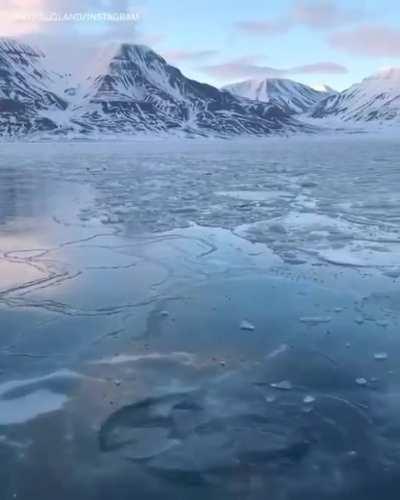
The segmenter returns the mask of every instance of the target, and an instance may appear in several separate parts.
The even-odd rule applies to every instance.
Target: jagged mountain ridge
[[[290,80],[276,79],[255,83],[243,82],[242,97],[229,89],[220,89],[188,78],[149,48],[141,45],[123,44],[104,58],[99,70],[75,87],[70,86],[72,79],[62,77],[46,69],[44,53],[12,40],[0,39],[0,137],[21,137],[27,135],[45,133],[68,137],[72,135],[134,135],[140,133],[174,133],[197,136],[223,136],[285,134],[298,131],[315,132],[319,128],[301,121],[307,115],[317,119],[335,116],[348,121],[368,122],[373,121],[400,122],[400,68],[383,71],[340,93],[319,91]]]
[[[295,120],[281,107],[237,97],[228,92],[187,78],[176,68],[170,65],[160,56],[146,46],[123,44],[103,60],[100,71],[75,88],[70,87],[68,78],[64,78],[45,70],[44,55],[28,46],[11,40],[5,40],[0,46],[0,135],[13,136],[43,132],[54,134],[95,134],[130,135],[142,132],[150,133],[171,132],[208,136],[263,135],[315,130],[311,127]]]
[[[25,44],[19,43],[13,40],[0,39],[0,135],[16,136],[34,132],[54,130],[58,127],[49,117],[52,113],[64,111],[68,104],[51,89],[56,85],[55,78],[44,68],[44,54]]]
[[[262,80],[248,80],[234,84],[228,85],[223,88],[235,95],[251,99],[276,105],[290,113],[295,114],[303,113],[309,110],[325,97],[326,97],[328,92],[317,90],[301,83],[292,80],[281,78],[267,78]]]
[[[76,106],[74,122],[80,126],[82,131],[89,132],[96,130],[100,132],[129,133],[133,131],[148,131],[164,132],[174,130],[203,135],[232,135],[249,134],[263,135],[275,132],[293,131],[308,128],[295,121],[281,108],[236,97],[226,91],[186,78],[179,69],[169,65],[163,58],[147,47],[140,45],[123,44],[105,65],[100,75],[94,78],[80,104]]]
[[[346,121],[365,122],[400,122],[400,68],[391,68],[379,72],[365,79],[361,82],[338,94],[327,97],[317,104],[310,115],[315,118],[319,118],[336,117]]]

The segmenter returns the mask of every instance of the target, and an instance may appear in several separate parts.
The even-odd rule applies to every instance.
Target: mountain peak
[[[302,113],[317,103],[325,94],[303,84],[286,78],[266,78],[261,80],[255,79],[247,80],[236,84],[225,86],[224,89],[236,95],[261,102],[264,102],[276,105],[292,114]]]
[[[143,61],[149,62],[151,60],[155,60],[165,62],[164,59],[149,47],[146,45],[141,44],[125,43],[121,43],[115,53],[115,58],[119,58],[135,60],[139,59]]]
[[[144,44],[138,44],[125,42],[120,44],[120,50],[127,51],[134,51],[138,53],[146,54],[151,53],[151,54],[155,54],[155,52],[148,46]]]

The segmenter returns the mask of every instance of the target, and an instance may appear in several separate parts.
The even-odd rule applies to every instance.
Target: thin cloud
[[[153,47],[162,43],[167,39],[167,35],[162,33],[143,33],[138,30],[136,30],[136,34],[134,38],[134,42],[140,44],[146,45],[150,47]]]
[[[163,57],[169,61],[175,62],[200,61],[214,56],[218,54],[218,51],[214,50],[184,51],[186,50],[170,50],[168,51],[163,51],[162,53]]]
[[[252,35],[271,36],[283,34],[287,33],[291,28],[292,24],[289,20],[285,19],[279,19],[275,21],[264,20],[266,21],[240,21],[235,24],[235,28],[240,31],[244,33]]]
[[[334,48],[353,55],[359,55],[367,57],[400,57],[400,29],[395,28],[383,25],[362,25],[352,30],[337,32],[330,37],[330,45]]]
[[[96,58],[99,50],[122,43],[139,43],[155,47],[166,39],[163,33],[143,33],[140,20],[144,12],[135,0],[112,0],[112,2],[101,0],[0,0],[0,34],[4,36],[16,37],[25,42],[41,49],[46,53],[49,65],[55,70],[61,72],[81,73],[86,71],[86,67]],[[136,14],[126,16],[126,20],[120,22],[104,19],[100,15],[98,21],[49,21],[54,13],[58,16],[82,14],[103,14],[101,13]]]
[[[295,24],[303,25],[311,29],[321,30],[334,28],[340,26],[359,20],[363,14],[361,10],[345,8],[342,7],[335,2],[330,0],[321,0],[317,2],[313,1],[299,0],[293,4],[291,15]]]
[[[316,1],[304,0],[295,0],[291,6],[288,12],[284,15],[275,19],[257,20],[247,20],[236,22],[234,28],[243,33],[257,36],[274,36],[287,33],[297,27],[305,27],[312,30],[328,30],[346,25],[362,18],[363,14],[363,10],[351,9],[342,7],[332,0],[320,0]]]
[[[30,17],[29,14],[37,12],[43,12],[45,8],[46,4],[45,0],[2,0],[0,8],[0,32],[2,37],[16,37],[27,34],[34,33],[40,30],[41,24],[38,18]]]
[[[332,62],[320,62],[316,63],[310,64],[294,67],[288,70],[290,74],[344,74],[348,73],[348,69],[344,66],[340,64]]]
[[[301,74],[344,74],[349,71],[345,66],[332,62],[320,62],[286,68],[276,68],[257,64],[252,62],[252,58],[242,58],[229,61],[221,64],[209,65],[200,68],[204,73],[220,80],[227,81],[235,79],[256,78],[281,78]]]

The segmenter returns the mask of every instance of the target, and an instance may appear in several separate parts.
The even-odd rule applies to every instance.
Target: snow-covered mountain
[[[123,44],[111,55],[107,55],[102,64],[98,75],[88,79],[88,88],[82,95],[80,102],[75,105],[73,122],[81,132],[111,133],[156,132],[177,131],[191,134],[210,135],[269,134],[273,132],[288,132],[308,128],[292,119],[286,111],[274,105],[253,101],[235,96],[229,92],[187,78],[176,68],[170,65],[160,56],[146,46]]]
[[[290,113],[303,113],[313,107],[322,99],[327,96],[327,90],[320,91],[303,84],[288,79],[276,78],[268,78],[261,80],[249,80],[223,87],[234,95],[239,96],[258,101],[276,105]]]
[[[328,96],[317,104],[311,115],[315,118],[337,117],[346,121],[369,122],[400,122],[400,68],[390,68],[392,69],[383,70],[365,79],[361,82],[338,94]]]
[[[28,46],[9,39],[0,39],[0,136],[17,136],[40,131],[48,131],[57,129],[57,124],[53,121],[52,116],[63,112],[67,106],[65,100],[58,96],[54,90],[57,84],[57,77],[46,70],[43,63],[44,54]]]
[[[180,70],[170,65],[150,48],[140,45],[123,44],[105,53],[98,64],[85,79],[77,82],[73,75],[58,75],[46,69],[44,54],[27,45],[8,39],[0,39],[0,137],[20,137],[33,134],[82,135],[132,135],[140,133],[176,133],[180,135],[221,136],[284,134],[301,131],[317,131],[316,127],[304,118],[306,114],[314,118],[338,117],[346,121],[400,123],[400,68],[381,71],[339,94],[325,85],[320,91],[288,79],[251,80],[220,89],[185,77]],[[317,120],[322,126],[329,121]]]

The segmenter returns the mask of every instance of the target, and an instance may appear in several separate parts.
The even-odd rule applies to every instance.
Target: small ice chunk
[[[378,361],[383,361],[388,359],[388,354],[385,352],[379,352],[374,354],[374,359]]]
[[[275,349],[266,356],[266,359],[272,359],[285,352],[289,349],[289,346],[286,344],[281,344],[280,346]]]
[[[328,323],[331,321],[331,317],[315,316],[316,317],[309,316],[311,317],[302,317],[300,318],[300,322],[310,325],[314,326],[322,323]]]
[[[360,378],[356,378],[356,383],[361,386],[365,386],[368,382],[367,381],[364,377],[358,377]]]
[[[168,317],[169,316],[169,312],[167,310],[163,310],[160,312],[160,316],[164,317]]]
[[[355,318],[355,322],[358,324],[363,324],[364,322],[364,318],[360,316],[359,316]]]
[[[276,401],[276,397],[274,396],[268,396],[265,398],[267,403],[272,403]]]
[[[272,388],[280,390],[284,390],[289,391],[287,390],[292,390],[293,386],[291,382],[287,380],[283,380],[283,381],[272,383],[270,385]]]
[[[243,320],[240,325],[240,329],[246,331],[253,331],[255,330],[255,326],[248,321],[247,320]]]
[[[303,402],[306,404],[313,404],[311,403],[315,402],[315,397],[311,396],[312,395],[308,395],[304,397]]]

